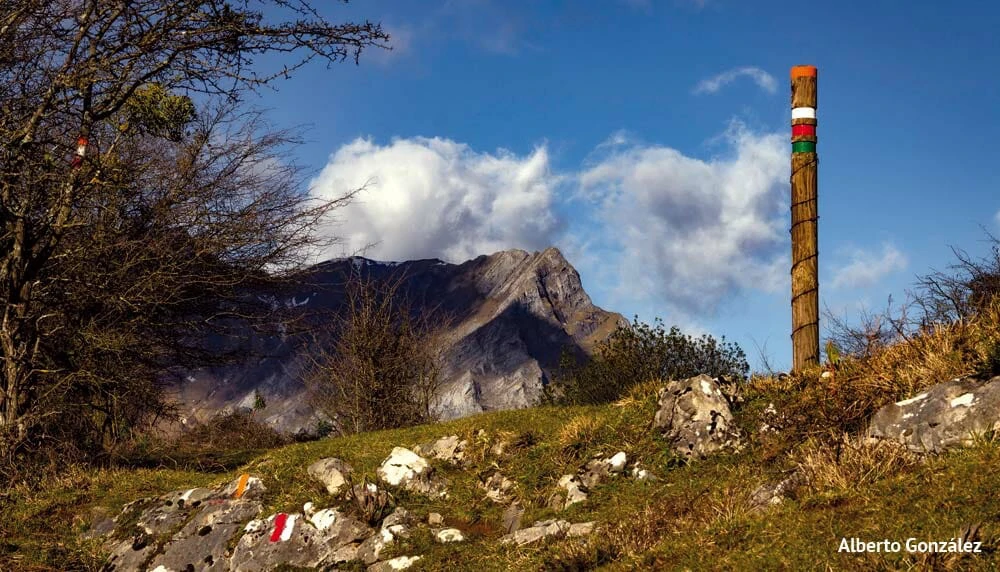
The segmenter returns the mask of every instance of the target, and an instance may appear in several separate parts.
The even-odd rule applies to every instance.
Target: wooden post
[[[810,365],[819,365],[819,321],[817,229],[818,223],[817,189],[818,185],[816,142],[817,108],[817,68],[812,66],[796,66],[791,69],[792,144],[791,167],[791,236],[792,250],[791,287],[793,371],[797,372]]]

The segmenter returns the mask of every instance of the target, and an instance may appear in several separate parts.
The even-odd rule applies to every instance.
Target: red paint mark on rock
[[[270,542],[277,542],[281,540],[287,520],[288,516],[286,513],[278,513],[275,518],[275,527],[270,537]]]

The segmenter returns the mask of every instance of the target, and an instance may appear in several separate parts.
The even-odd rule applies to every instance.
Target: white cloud
[[[712,312],[723,298],[745,287],[777,292],[788,284],[786,193],[789,166],[785,138],[777,134],[755,134],[739,123],[733,123],[726,135],[731,155],[706,161],[689,157],[671,148],[622,142],[620,135],[606,146],[604,156],[594,160],[579,176],[580,196],[594,204],[594,227],[585,232],[594,238],[580,243],[595,247],[598,237],[605,255],[602,262],[617,274],[620,295],[635,298],[650,298],[666,302],[672,311],[698,316]]]
[[[552,211],[553,191],[560,178],[551,172],[548,151],[543,145],[524,157],[503,150],[493,153],[477,153],[464,144],[445,139],[416,137],[407,139],[396,139],[387,145],[379,145],[368,139],[358,139],[337,150],[311,186],[313,197],[332,198],[370,182],[369,187],[349,206],[337,212],[338,222],[325,229],[329,236],[339,236],[343,241],[338,250],[323,252],[319,258],[330,258],[353,253],[373,244],[364,254],[382,260],[401,260],[436,257],[457,262],[507,248],[542,249],[551,245],[559,226]]]
[[[853,249],[848,254],[848,261],[835,268],[831,282],[831,288],[861,288],[873,285],[888,274],[905,269],[908,263],[907,257],[893,245],[886,243],[882,245],[881,253],[875,253],[861,249]]]
[[[729,84],[742,77],[749,77],[762,89],[767,92],[773,94],[777,92],[777,81],[772,75],[761,69],[756,67],[747,66],[728,70],[713,77],[700,81],[694,89],[692,93],[699,94],[707,93],[712,94],[716,93]]]

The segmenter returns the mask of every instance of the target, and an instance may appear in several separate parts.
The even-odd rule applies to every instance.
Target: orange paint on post
[[[239,499],[245,492],[249,477],[249,474],[244,473],[240,477],[238,483],[237,488],[234,494],[234,498]]]
[[[817,77],[817,69],[815,66],[805,65],[803,66],[793,66],[791,69],[791,78],[794,79],[798,77]]]

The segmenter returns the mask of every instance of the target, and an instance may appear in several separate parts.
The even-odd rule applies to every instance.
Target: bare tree
[[[400,273],[378,280],[352,264],[345,290],[345,303],[323,332],[315,334],[307,352],[312,362],[303,375],[303,381],[315,407],[333,421],[336,429],[342,434],[413,425],[432,420],[434,404],[441,382],[440,338],[447,329],[447,320],[434,309],[419,311],[409,303],[404,292],[405,275]]]
[[[85,0],[20,0],[0,6],[0,358],[0,453],[10,466],[23,447],[58,433],[96,425],[102,430],[85,438],[95,447],[150,413],[164,413],[156,394],[156,374],[179,358],[203,358],[233,347],[218,335],[237,322],[264,318],[272,308],[249,293],[262,284],[272,285],[300,266],[317,222],[351,196],[327,203],[314,202],[301,192],[301,172],[286,162],[285,149],[295,138],[269,128],[261,115],[240,106],[241,97],[316,59],[335,62],[358,57],[365,47],[383,45],[389,38],[377,24],[330,24],[305,0],[153,0],[141,2]],[[254,66],[256,56],[283,53],[290,59],[280,68],[263,73]]]

